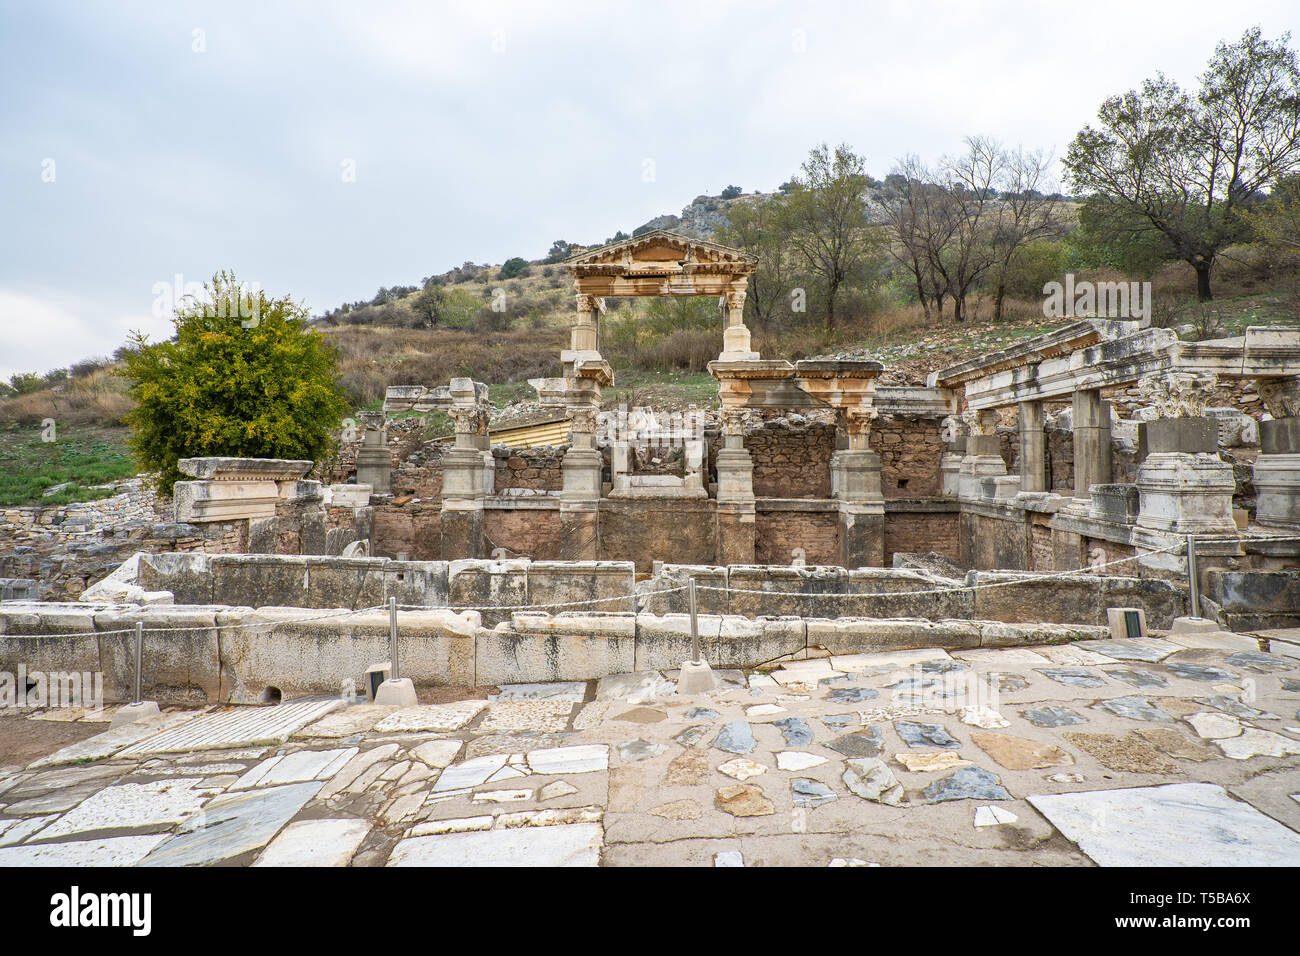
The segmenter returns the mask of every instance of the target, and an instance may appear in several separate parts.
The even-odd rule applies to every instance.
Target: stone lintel
[[[204,481],[292,481],[304,478],[314,465],[314,461],[226,457],[181,458],[176,465],[182,474]]]

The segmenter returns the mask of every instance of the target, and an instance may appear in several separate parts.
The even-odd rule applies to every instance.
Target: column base
[[[719,501],[717,505],[717,562],[723,565],[753,564],[755,560],[755,546],[756,512],[755,503],[752,499],[747,502]]]
[[[560,506],[560,556],[562,560],[599,560],[599,499],[583,500],[563,500]]]
[[[839,529],[841,564],[848,569],[884,566],[884,501],[877,503],[857,504],[841,503],[839,509]]]
[[[486,543],[484,532],[484,515],[481,500],[470,502],[444,499],[441,522],[442,559],[448,560],[485,557]]]

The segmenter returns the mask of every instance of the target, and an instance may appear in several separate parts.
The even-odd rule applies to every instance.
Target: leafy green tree
[[[554,264],[562,261],[572,255],[572,244],[562,239],[557,239],[552,245],[547,255],[543,261],[547,264]]]
[[[1070,266],[1084,268],[1110,268],[1127,274],[1149,277],[1161,264],[1178,258],[1177,248],[1166,235],[1153,227],[1146,216],[1127,207],[1118,206],[1104,196],[1092,195],[1078,208],[1079,228],[1068,238],[1071,253]]]
[[[30,394],[44,389],[46,385],[44,378],[33,373],[14,373],[10,378],[9,385],[15,395]]]
[[[1085,127],[1070,144],[1064,163],[1076,192],[1092,192],[1109,201],[1102,209],[1144,219],[1150,228],[1166,237],[1177,252],[1196,271],[1198,296],[1203,301],[1211,298],[1210,272],[1222,250],[1248,234],[1240,211],[1268,183],[1300,167],[1300,69],[1286,33],[1276,44],[1262,38],[1259,28],[1251,28],[1234,44],[1219,43],[1194,97],[1183,92],[1173,80],[1161,75],[1144,83],[1142,89],[1106,99],[1099,112],[1099,127]]]
[[[520,257],[513,257],[505,262],[499,271],[498,278],[503,279],[509,279],[518,277],[527,274],[528,262],[524,259]]]
[[[206,285],[202,298],[188,297],[175,309],[173,339],[152,344],[137,331],[123,357],[131,394],[138,404],[125,418],[132,429],[131,445],[141,467],[157,471],[159,492],[168,493],[181,475],[175,464],[182,457],[227,456],[318,460],[331,450],[333,434],[350,405],[336,381],[337,354],[318,330],[307,328],[308,311],[287,297],[271,298],[259,291],[245,291],[231,273],[221,272]]]
[[[791,302],[790,297],[794,285],[789,244],[789,218],[784,207],[784,196],[778,195],[754,202],[734,205],[728,212],[727,221],[719,231],[719,241],[758,256],[758,262],[748,281],[745,308],[753,325],[758,328],[771,328],[779,318],[789,314]]]
[[[737,198],[742,195],[742,191],[741,187],[733,185],[729,185],[722,190],[720,197],[725,200],[729,200]]]

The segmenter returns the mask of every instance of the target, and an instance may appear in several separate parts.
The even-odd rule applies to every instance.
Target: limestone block
[[[892,649],[937,647],[946,648],[972,648],[980,646],[980,628],[970,621],[907,619],[840,618],[836,619],[808,619],[807,624],[807,639],[809,646],[823,646],[835,656]]]
[[[657,614],[688,613],[688,594],[684,587],[690,578],[694,577],[697,587],[697,612],[703,614],[724,614],[729,610],[727,596],[724,591],[706,590],[702,588],[726,588],[728,581],[728,569],[724,566],[663,564],[659,567],[649,584],[649,593],[665,591],[680,587],[684,589],[656,597],[643,599],[643,610]]]
[[[450,605],[449,577],[449,561],[388,561],[384,568],[384,604],[391,597],[396,597],[399,605],[421,605],[433,607]]]
[[[220,481],[177,481],[172,491],[177,522],[202,523],[240,519],[274,517],[277,503],[280,499],[279,487],[275,481],[224,480]]]
[[[307,568],[307,587],[306,606],[317,608],[349,608],[356,609],[380,605],[385,602],[385,571],[388,560],[379,558],[306,557],[304,561]]]
[[[220,619],[223,671],[231,684],[227,697],[232,702],[258,702],[268,687],[278,688],[285,699],[316,694],[338,694],[348,688],[363,694],[365,670],[374,663],[389,660],[389,614],[385,611],[346,613],[320,619],[318,609],[266,607]],[[398,641],[400,676],[412,679],[417,686],[448,685],[474,685],[475,633],[481,626],[481,617],[474,613],[460,614],[444,609],[399,612]],[[253,628],[231,625],[257,623]]]
[[[98,639],[106,700],[129,701],[134,698],[135,636],[131,631],[137,622],[143,623],[142,699],[153,700],[162,705],[216,701],[220,694],[220,664],[216,614],[226,608],[212,605],[187,605],[183,606],[144,607],[95,614],[96,630],[127,632],[102,634]]]
[[[531,562],[525,559],[493,560],[461,559],[448,562],[448,582],[450,607],[481,607],[484,620],[490,627],[509,618],[509,607],[530,604],[528,589],[528,570]]]
[[[557,562],[533,561],[527,571],[528,603],[534,605],[563,604],[580,601],[602,601],[598,603],[555,609],[554,613],[565,610],[593,612],[635,610],[632,596],[623,601],[601,600],[633,594],[635,587],[635,564],[629,561],[577,561]]]
[[[835,616],[843,604],[843,598],[834,596],[848,593],[848,572],[843,568],[831,566],[785,567],[756,565],[737,565],[730,568],[728,576],[729,586],[734,589],[729,595],[729,611],[734,614],[775,616],[792,615],[811,617]],[[764,593],[738,593],[742,590]],[[797,596],[801,592],[812,596]]]
[[[137,567],[135,583],[146,591],[171,591],[177,604],[210,604],[213,600],[213,589],[212,556],[201,553],[162,553],[141,555]]]
[[[519,612],[492,629],[479,629],[476,634],[476,683],[480,685],[588,680],[635,670],[636,619],[630,614],[610,613],[562,613],[554,616],[540,613]]]
[[[307,605],[308,577],[306,557],[257,554],[244,555],[217,555],[212,558],[212,599],[216,602],[229,605],[264,606],[282,605],[299,607]]]
[[[863,568],[848,571],[848,592],[854,596],[843,600],[841,614],[845,616],[925,618],[931,620],[972,617],[974,610],[974,595],[968,590],[949,590],[960,586],[961,582],[921,571],[905,569]],[[911,593],[937,591],[942,593]]]

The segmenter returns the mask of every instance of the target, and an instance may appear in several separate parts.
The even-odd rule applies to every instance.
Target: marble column
[[[443,454],[442,510],[441,514],[442,556],[444,560],[485,557],[486,544],[483,528],[485,489],[484,452],[482,446],[486,443],[488,414],[481,402],[453,405],[448,411],[455,425],[455,446]]]
[[[1020,492],[1045,492],[1049,490],[1045,467],[1046,463],[1044,421],[1044,410],[1042,401],[1028,401],[1019,403],[1019,444]]]
[[[750,454],[744,446],[744,429],[748,414],[744,407],[724,407],[720,410],[723,428],[723,445],[716,457],[718,484],[717,497],[718,547],[718,562],[728,565],[753,563],[754,557],[756,503],[753,488],[753,466]]]
[[[1256,520],[1259,524],[1293,534],[1300,529],[1300,383],[1295,379],[1270,379],[1259,382],[1260,395],[1266,409],[1273,418],[1259,424],[1260,452],[1254,464],[1254,483],[1257,493]]]
[[[836,454],[839,479],[837,485],[841,562],[845,568],[880,567],[884,562],[884,502],[881,486],[881,464],[879,456],[869,448],[870,424],[875,415],[874,409],[851,407],[845,409],[843,416],[848,436],[849,447]]]
[[[597,417],[599,406],[599,387],[593,382],[580,380],[577,384],[590,386],[582,403],[570,406],[571,423],[568,449],[562,462],[562,491],[560,505],[561,539],[561,557],[566,560],[597,560],[599,556],[599,505],[602,489],[603,458],[596,446]]]
[[[752,350],[750,331],[744,323],[743,311],[746,292],[743,287],[739,288],[733,287],[724,294],[725,317],[723,349],[718,357],[718,361],[751,361],[760,359],[759,353]]]
[[[1110,430],[1110,407],[1108,402],[1102,401],[1100,390],[1080,390],[1073,393],[1072,424],[1073,428],[1074,500],[1084,502],[1086,508],[1090,503],[1090,485],[1105,484],[1112,482],[1112,460]]]

